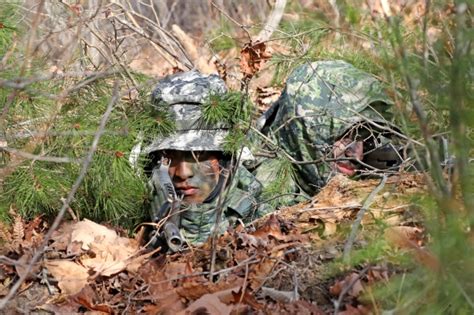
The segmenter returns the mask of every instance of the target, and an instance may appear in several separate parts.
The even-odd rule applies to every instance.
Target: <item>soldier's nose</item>
[[[346,147],[345,154],[346,157],[352,157],[358,159],[362,159],[363,155],[363,142],[361,141],[354,141]]]
[[[183,160],[176,162],[176,166],[174,176],[176,178],[183,180],[193,177],[193,172],[192,168],[191,163],[188,162],[184,160]]]

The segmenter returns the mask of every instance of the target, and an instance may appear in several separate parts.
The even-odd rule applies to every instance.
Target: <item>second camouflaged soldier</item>
[[[318,192],[335,173],[342,173],[349,176],[382,172],[397,171],[401,163],[406,161],[402,144],[405,137],[393,123],[393,103],[384,92],[381,84],[374,76],[356,68],[347,62],[339,60],[308,62],[298,67],[290,74],[280,97],[258,122],[263,133],[273,140],[273,147],[284,150],[292,161],[293,173],[290,191],[307,194],[311,196]],[[256,177],[263,183],[271,182],[276,176],[275,160],[266,159],[256,167]]]

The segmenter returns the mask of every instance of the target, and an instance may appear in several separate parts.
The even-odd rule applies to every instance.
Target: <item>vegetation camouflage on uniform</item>
[[[371,75],[356,68],[346,62],[345,61],[321,61],[305,64],[295,69],[290,75],[280,98],[265,115],[261,123],[263,130],[271,135],[275,142],[297,161],[310,161],[320,159],[330,155],[333,143],[353,126],[365,122],[374,122],[386,124],[392,117],[390,110],[392,102],[385,94],[379,81]],[[309,194],[313,194],[325,185],[330,174],[330,167],[326,162],[317,164],[295,165],[297,185]]]
[[[157,110],[169,112],[172,119],[176,121],[176,131],[165,138],[158,137],[145,149],[145,153],[149,154],[155,151],[164,150],[201,151],[223,151],[222,145],[230,127],[222,124],[210,125],[204,123],[202,117],[202,105],[211,94],[221,94],[226,93],[225,83],[216,75],[204,75],[196,71],[190,71],[169,76],[159,81],[152,94],[152,104]],[[235,219],[249,220],[269,210],[265,205],[258,204],[257,199],[261,192],[262,186],[248,170],[240,166],[231,177],[231,181],[224,192],[223,215],[219,229],[222,233]],[[216,209],[219,198],[214,199],[202,204],[185,206],[181,209],[180,226],[182,235],[189,241],[193,243],[200,243],[207,239],[216,221]],[[158,209],[166,202],[165,196],[152,190],[151,205],[153,213],[158,213]]]

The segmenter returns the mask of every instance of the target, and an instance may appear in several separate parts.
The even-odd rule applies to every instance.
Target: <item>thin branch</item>
[[[20,156],[24,158],[29,159],[36,161],[41,161],[59,163],[76,163],[81,161],[81,159],[77,159],[66,157],[59,157],[49,156],[37,155],[13,148],[7,147],[0,147],[0,152],[5,151],[10,153],[16,155]]]
[[[60,224],[70,204],[73,200],[75,194],[81,185],[83,180],[85,177],[92,162],[94,154],[96,151],[107,122],[115,105],[120,99],[118,82],[114,82],[114,91],[107,108],[101,119],[98,129],[86,158],[84,160],[81,170],[64,203],[50,228],[44,238],[43,242],[40,247],[39,247],[30,261],[23,275],[17,280],[8,293],[0,302],[0,310],[4,309],[8,301],[12,299],[31,271],[34,265],[40,258],[44,252],[52,235]]]
[[[250,42],[252,41],[252,38],[250,34],[247,29],[249,27],[240,23],[234,19],[212,1],[211,0],[211,5],[218,10],[222,14],[232,22],[241,28],[247,35]]]
[[[358,212],[357,217],[352,226],[351,232],[347,241],[344,247],[343,256],[343,261],[348,262],[350,257],[350,253],[354,242],[356,237],[357,232],[363,217],[366,211],[370,206],[372,204],[375,197],[384,187],[388,177],[384,174],[379,184],[375,188],[369,195],[365,201],[362,207]]]

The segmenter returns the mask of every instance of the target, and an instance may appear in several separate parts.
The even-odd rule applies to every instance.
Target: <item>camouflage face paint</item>
[[[180,151],[173,151],[163,153],[172,161],[169,168],[169,174],[175,187],[177,194],[183,197],[183,204],[200,204],[207,198],[217,185],[220,171],[219,164],[219,157],[218,153],[201,151],[202,152]]]

